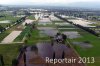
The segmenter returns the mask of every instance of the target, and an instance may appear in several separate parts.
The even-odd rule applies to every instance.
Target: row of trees
[[[22,22],[26,19],[26,15],[25,17],[23,17],[18,20],[12,24],[10,24],[5,27],[4,27],[0,25],[0,33],[4,32],[6,30],[11,27],[16,25]]]
[[[93,30],[87,27],[82,26],[78,24],[74,24],[73,22],[67,20],[67,19],[60,17],[62,16],[54,15],[57,17],[67,22],[80,28],[98,37],[100,36],[100,35]]]
[[[12,66],[17,66],[19,64],[20,58],[24,57],[23,58],[24,62],[24,66],[26,66],[26,54],[25,53],[27,46],[23,46],[25,45],[21,46],[19,49],[19,53],[20,52],[18,57],[17,58],[12,60]]]
[[[5,28],[0,25],[0,31],[1,33],[5,31],[7,27],[8,28],[9,27],[10,28],[13,24],[13,26],[18,24],[22,22],[26,19],[26,15],[25,17],[22,17],[22,18],[18,20],[14,23],[11,25],[10,24]],[[4,62],[3,55],[0,55],[0,66],[5,66]],[[18,59],[13,59],[12,62],[12,66],[17,66],[18,62]],[[21,53],[24,52],[24,48],[25,50],[24,46],[21,50],[20,48]],[[21,55],[21,54],[20,53],[20,55]],[[19,55],[19,57],[20,57],[20,56]]]

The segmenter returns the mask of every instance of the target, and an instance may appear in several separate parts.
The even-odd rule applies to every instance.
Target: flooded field
[[[92,23],[93,25],[93,22],[87,21],[83,19],[70,19],[67,21],[71,21],[75,24],[78,24],[85,27],[94,27],[96,26],[91,26]]]
[[[27,24],[31,24],[35,21],[34,20],[26,19],[25,22],[24,21],[22,25],[25,25],[27,22]]]
[[[11,23],[10,20],[6,20],[4,21],[0,21],[0,25],[2,23]]]
[[[67,35],[68,38],[72,39],[76,38],[80,38],[81,37],[79,33],[75,31],[65,31],[67,32],[62,32],[66,35]]]

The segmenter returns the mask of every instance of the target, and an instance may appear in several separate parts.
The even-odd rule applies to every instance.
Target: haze
[[[78,2],[100,2],[100,1],[96,0],[1,0],[0,3],[0,4],[13,5],[13,4],[18,5],[18,4],[21,5],[22,3],[22,5],[31,3],[32,5],[32,3],[35,4],[49,4],[47,3],[52,4],[66,4]]]

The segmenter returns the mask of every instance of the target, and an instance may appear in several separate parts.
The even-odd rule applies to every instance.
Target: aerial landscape
[[[37,1],[29,0],[15,0],[17,1],[11,0],[2,0],[4,1],[0,1],[0,66],[100,66],[100,6],[100,1],[96,0],[69,0],[71,1],[63,0],[53,0],[55,1],[49,0],[45,0],[47,1],[41,0],[35,0]]]

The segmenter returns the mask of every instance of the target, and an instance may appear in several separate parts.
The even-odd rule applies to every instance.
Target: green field
[[[100,65],[99,61],[100,63],[100,50],[99,52],[100,46],[100,38],[97,37],[89,33],[82,30],[80,31],[79,32],[82,37],[80,38],[69,40],[72,42],[80,42],[89,41],[90,43],[93,47],[91,48],[82,48],[79,46],[75,46],[75,50],[78,52],[81,57],[94,57],[96,62],[93,64],[88,64],[88,66],[99,66]],[[74,45],[73,44],[73,46],[74,46]]]
[[[20,24],[17,25],[12,27],[5,31],[1,33],[0,34],[0,42],[8,35],[13,31],[16,30],[16,29]]]
[[[75,47],[74,48],[78,53],[81,57],[94,57],[95,59],[95,63],[89,64],[86,65],[89,66],[99,66],[100,64],[100,49],[99,51],[100,47],[100,38],[97,37],[79,28],[74,27],[76,26],[57,26],[57,28],[75,28],[77,29],[60,29],[60,32],[67,31],[75,31],[80,32],[78,33],[82,36],[81,37],[73,39],[69,39],[67,40],[71,43],[69,44],[73,46],[71,47]],[[94,47],[90,48],[83,48],[78,45],[74,45],[73,42],[85,42],[86,41],[90,42],[90,44]]]
[[[7,35],[11,34],[8,32],[4,32],[0,34],[0,43]]]
[[[17,42],[21,42],[25,36],[29,33],[30,33],[30,28],[32,27],[28,26],[26,27],[25,28],[21,33],[14,41]]]
[[[35,19],[34,15],[30,15],[29,17],[28,15],[28,19],[35,20]]]
[[[19,53],[19,48],[22,46],[19,44],[8,44],[6,45],[0,45],[0,54],[3,55],[4,62],[5,66],[11,66],[12,62],[12,59],[18,58],[17,57]]]
[[[74,27],[76,26],[71,25],[67,26],[56,26],[53,22],[53,25],[47,25],[45,26],[36,24],[36,26],[41,27],[49,27],[64,28],[75,28],[77,29],[65,29],[59,30],[60,32],[67,31],[75,31],[80,32],[78,33],[82,36],[81,37],[73,39],[67,39],[70,43],[70,44],[81,57],[94,57],[96,62],[93,64],[87,64],[87,66],[100,66],[100,38],[97,37],[81,29]],[[37,42],[46,41],[50,41],[50,38],[47,36],[41,37],[39,33],[41,32],[37,29],[33,29],[29,26],[27,26],[23,31],[15,40],[15,42],[19,41],[18,42],[22,41],[22,40],[25,36],[27,41],[26,45],[33,45],[37,43]],[[5,66],[11,66],[11,63],[12,59],[16,58],[18,55],[19,51],[18,51],[21,46],[21,44],[11,44],[7,45],[0,45],[0,55],[1,53],[4,57],[5,64],[9,64]],[[83,48],[78,45],[73,45],[73,42],[83,42],[86,41],[90,42],[90,44],[94,47],[88,48]],[[0,42],[6,35],[10,34],[8,33],[10,32],[16,28],[17,27],[12,27],[14,28],[8,29],[10,30],[1,34],[0,35]],[[30,19],[34,19],[34,17],[32,16],[27,17]],[[54,21],[57,23],[62,22],[60,21]],[[30,37],[27,35],[30,34]]]
[[[0,21],[9,20],[12,22],[10,23],[14,22],[19,19],[19,17],[15,17],[11,15],[5,15],[5,17],[0,17]]]
[[[49,40],[51,39],[47,36],[43,37],[40,37],[39,32],[39,30],[35,29],[34,29],[31,34],[31,36],[28,40],[29,45],[30,44],[34,43],[37,44],[35,43],[42,41]]]
[[[6,26],[7,28],[7,25],[11,24],[9,23],[0,23],[1,26],[5,28]]]

